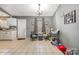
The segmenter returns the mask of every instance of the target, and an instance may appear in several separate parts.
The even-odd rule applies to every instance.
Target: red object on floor
[[[63,45],[59,45],[59,46],[56,47],[65,54],[67,48]]]

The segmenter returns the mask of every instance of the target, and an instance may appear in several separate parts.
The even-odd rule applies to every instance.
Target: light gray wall
[[[34,20],[35,16],[28,16],[27,19],[27,37],[29,37],[32,29],[32,24],[30,23]],[[49,26],[53,26],[53,19],[52,18],[54,17],[50,16],[42,16],[46,19],[44,20],[48,20],[47,21],[49,25]],[[37,18],[39,18],[38,16]]]
[[[60,40],[61,38],[63,42],[66,47],[71,48],[77,48],[79,51],[79,4],[64,4],[60,5],[55,14],[53,17],[53,20],[56,20],[56,28],[57,28],[61,31],[60,38]],[[64,18],[63,14],[67,13],[68,12],[73,10],[76,10],[76,23],[68,24],[64,24]]]
[[[33,18],[34,17],[29,17],[31,16],[27,17],[27,37],[30,37],[31,29],[31,21]]]
[[[55,30],[56,30],[56,26],[57,28],[56,23],[56,14],[54,14],[52,18],[53,25]]]

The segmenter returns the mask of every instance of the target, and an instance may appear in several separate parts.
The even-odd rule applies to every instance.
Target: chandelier
[[[41,4],[38,4],[38,10],[36,12],[38,16],[42,15],[43,11],[41,9]]]

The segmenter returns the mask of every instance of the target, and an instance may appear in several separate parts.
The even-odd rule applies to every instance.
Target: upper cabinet
[[[7,29],[11,29],[16,28],[16,18],[12,18],[11,15],[10,15],[4,11],[3,12],[0,8],[0,29],[5,29],[3,28]]]
[[[16,26],[17,22],[16,24],[16,18],[8,18],[7,21],[10,27],[11,26]]]

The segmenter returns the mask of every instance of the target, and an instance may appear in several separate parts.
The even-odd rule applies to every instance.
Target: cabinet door
[[[4,39],[3,38],[3,34],[1,30],[0,32],[0,40]]]
[[[16,18],[8,18],[7,21],[10,26],[16,26],[17,22],[16,24]]]
[[[3,31],[2,34],[2,39],[5,40],[8,38],[7,35],[7,31]]]
[[[11,38],[12,40],[16,40],[17,39],[16,35],[16,31],[11,31]]]
[[[7,31],[6,33],[6,37],[5,35],[6,39],[12,40],[10,39],[12,39],[11,36],[11,34],[12,36],[11,31]]]

